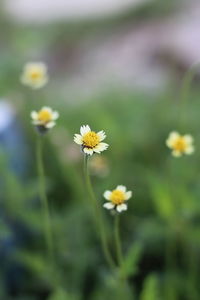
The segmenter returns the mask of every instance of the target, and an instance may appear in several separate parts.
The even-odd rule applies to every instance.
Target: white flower
[[[58,118],[59,117],[59,113],[57,111],[53,111],[50,107],[42,107],[38,112],[34,111],[31,112],[32,123],[38,127],[38,128],[46,130],[51,128],[55,126],[56,122],[55,122]]]
[[[126,187],[122,185],[118,185],[115,190],[109,191],[110,190],[105,191],[103,195],[106,200],[108,200],[108,202],[104,203],[103,207],[110,210],[112,209],[116,209],[119,213],[123,211],[127,210],[127,206],[126,201],[130,199],[132,196],[132,192],[130,191],[126,191]]]
[[[44,63],[40,62],[32,62],[25,64],[25,65],[20,79],[22,84],[29,86],[33,89],[38,89],[42,87],[46,84],[48,80],[47,67]]]
[[[192,136],[188,134],[184,135],[180,135],[179,133],[174,131],[170,133],[168,139],[166,140],[166,144],[171,150],[172,148],[172,155],[176,157],[179,157],[183,155],[183,154],[187,154],[188,155],[193,153],[194,151],[193,141],[193,137]]]
[[[88,125],[82,125],[80,129],[80,134],[75,134],[74,137],[74,142],[82,146],[83,152],[86,154],[91,155],[94,153],[100,153],[108,148],[109,145],[106,143],[102,142],[106,137],[105,132],[103,131],[96,132],[92,131]]]

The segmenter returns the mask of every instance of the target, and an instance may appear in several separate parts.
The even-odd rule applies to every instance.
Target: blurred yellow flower
[[[91,155],[94,153],[100,153],[108,148],[109,145],[105,143],[101,142],[106,138],[105,132],[103,131],[96,132],[92,131],[88,125],[82,125],[80,129],[80,134],[75,134],[74,137],[74,142],[82,146],[82,149],[85,154]]]
[[[103,195],[105,199],[109,201],[109,202],[104,203],[103,207],[110,210],[111,209],[116,209],[119,213],[123,211],[127,210],[127,205],[128,204],[124,203],[132,197],[132,192],[130,191],[126,191],[126,187],[122,185],[118,185],[115,190],[109,191],[110,190],[105,191]]]
[[[34,111],[31,112],[32,123],[38,127],[38,129],[44,130],[44,131],[51,128],[55,126],[56,122],[55,122],[58,118],[59,117],[59,113],[57,111],[53,111],[50,107],[42,107],[38,112]]]
[[[31,62],[33,63],[29,63],[25,64],[21,77],[21,81],[23,84],[28,86],[32,88],[33,89],[38,89],[42,87],[46,84],[48,80],[47,67],[44,63],[40,62]]]
[[[193,153],[194,151],[193,141],[193,137],[192,136],[188,134],[184,135],[180,135],[179,133],[174,131],[170,133],[168,139],[166,140],[166,144],[171,150],[172,148],[172,155],[176,157],[179,157],[185,154],[189,155]]]

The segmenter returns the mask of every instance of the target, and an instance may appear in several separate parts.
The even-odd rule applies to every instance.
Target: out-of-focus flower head
[[[34,111],[31,112],[32,124],[34,124],[37,128],[40,133],[46,133],[49,129],[53,128],[56,124],[56,122],[55,122],[58,118],[59,117],[59,113],[57,111],[53,111],[50,107],[42,107],[38,112]]]
[[[184,135],[180,135],[179,133],[174,131],[170,133],[166,141],[166,145],[171,149],[172,149],[172,155],[175,157],[179,157],[183,155],[184,154],[189,155],[193,153],[194,151],[193,141],[193,137],[192,136],[188,134]]]
[[[88,155],[92,155],[94,153],[100,153],[108,148],[109,145],[106,143],[102,142],[106,137],[105,132],[103,131],[96,132],[92,131],[88,125],[82,125],[80,129],[80,134],[75,134],[74,138],[74,142],[82,146],[82,149],[84,153]]]
[[[47,67],[44,63],[40,62],[31,62],[26,64],[25,63],[21,77],[21,83],[30,87],[33,89],[37,89],[41,88],[48,82],[48,78]]]
[[[104,177],[108,175],[109,171],[109,167],[108,162],[105,156],[101,155],[102,156],[92,156],[92,157],[89,162],[89,165],[91,174],[100,177]]]
[[[110,190],[105,191],[103,195],[106,200],[108,200],[108,202],[104,203],[103,207],[109,210],[113,210],[114,208],[117,212],[121,213],[120,212],[127,210],[127,205],[126,201],[130,199],[132,196],[132,192],[130,191],[126,191],[126,187],[122,185],[118,185],[115,190],[109,191]]]

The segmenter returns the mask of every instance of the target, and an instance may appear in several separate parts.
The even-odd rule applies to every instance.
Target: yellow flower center
[[[180,137],[175,141],[173,146],[174,150],[178,151],[182,151],[181,152],[185,150],[187,146],[186,142],[185,141],[184,137]]]
[[[30,74],[31,79],[36,80],[42,77],[42,76],[41,72],[37,71],[32,71]]]
[[[91,131],[87,133],[83,136],[83,146],[89,148],[93,148],[99,144],[100,140],[98,135],[96,135],[98,134],[92,131]]]
[[[50,111],[46,110],[41,110],[40,112],[39,110],[38,116],[38,120],[42,122],[46,123],[52,120],[52,113]]]
[[[124,192],[123,192],[119,190],[113,190],[111,196],[110,195],[110,200],[111,200],[113,204],[117,205],[122,204],[125,200],[125,196]]]

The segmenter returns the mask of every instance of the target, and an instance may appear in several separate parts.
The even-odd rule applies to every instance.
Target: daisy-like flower
[[[103,131],[96,132],[92,131],[88,125],[82,125],[80,129],[80,134],[75,134],[74,138],[74,142],[82,146],[82,149],[84,153],[88,155],[92,155],[94,153],[100,153],[108,148],[109,145],[106,143],[102,142],[106,137],[105,132]]]
[[[104,203],[103,207],[110,210],[112,209],[116,209],[119,213],[123,211],[127,210],[127,206],[126,201],[130,199],[132,196],[132,192],[130,191],[126,191],[126,187],[122,185],[118,185],[115,190],[109,191],[110,190],[105,191],[103,195],[106,200],[108,200],[108,202]]]
[[[172,148],[172,155],[176,157],[179,157],[185,154],[189,155],[193,153],[194,151],[193,141],[193,137],[192,136],[188,134],[184,135],[181,135],[177,132],[171,132],[169,135],[168,139],[166,140],[166,144],[171,150]]]
[[[53,111],[50,107],[42,107],[38,112],[34,111],[31,112],[32,123],[36,126],[40,133],[44,133],[49,129],[55,126],[56,124],[56,122],[55,122],[58,118],[59,117],[59,113],[57,111]]]
[[[33,89],[38,89],[42,87],[46,84],[48,80],[47,67],[44,63],[40,62],[33,62],[25,64],[20,80],[21,78],[21,83],[30,87]]]

